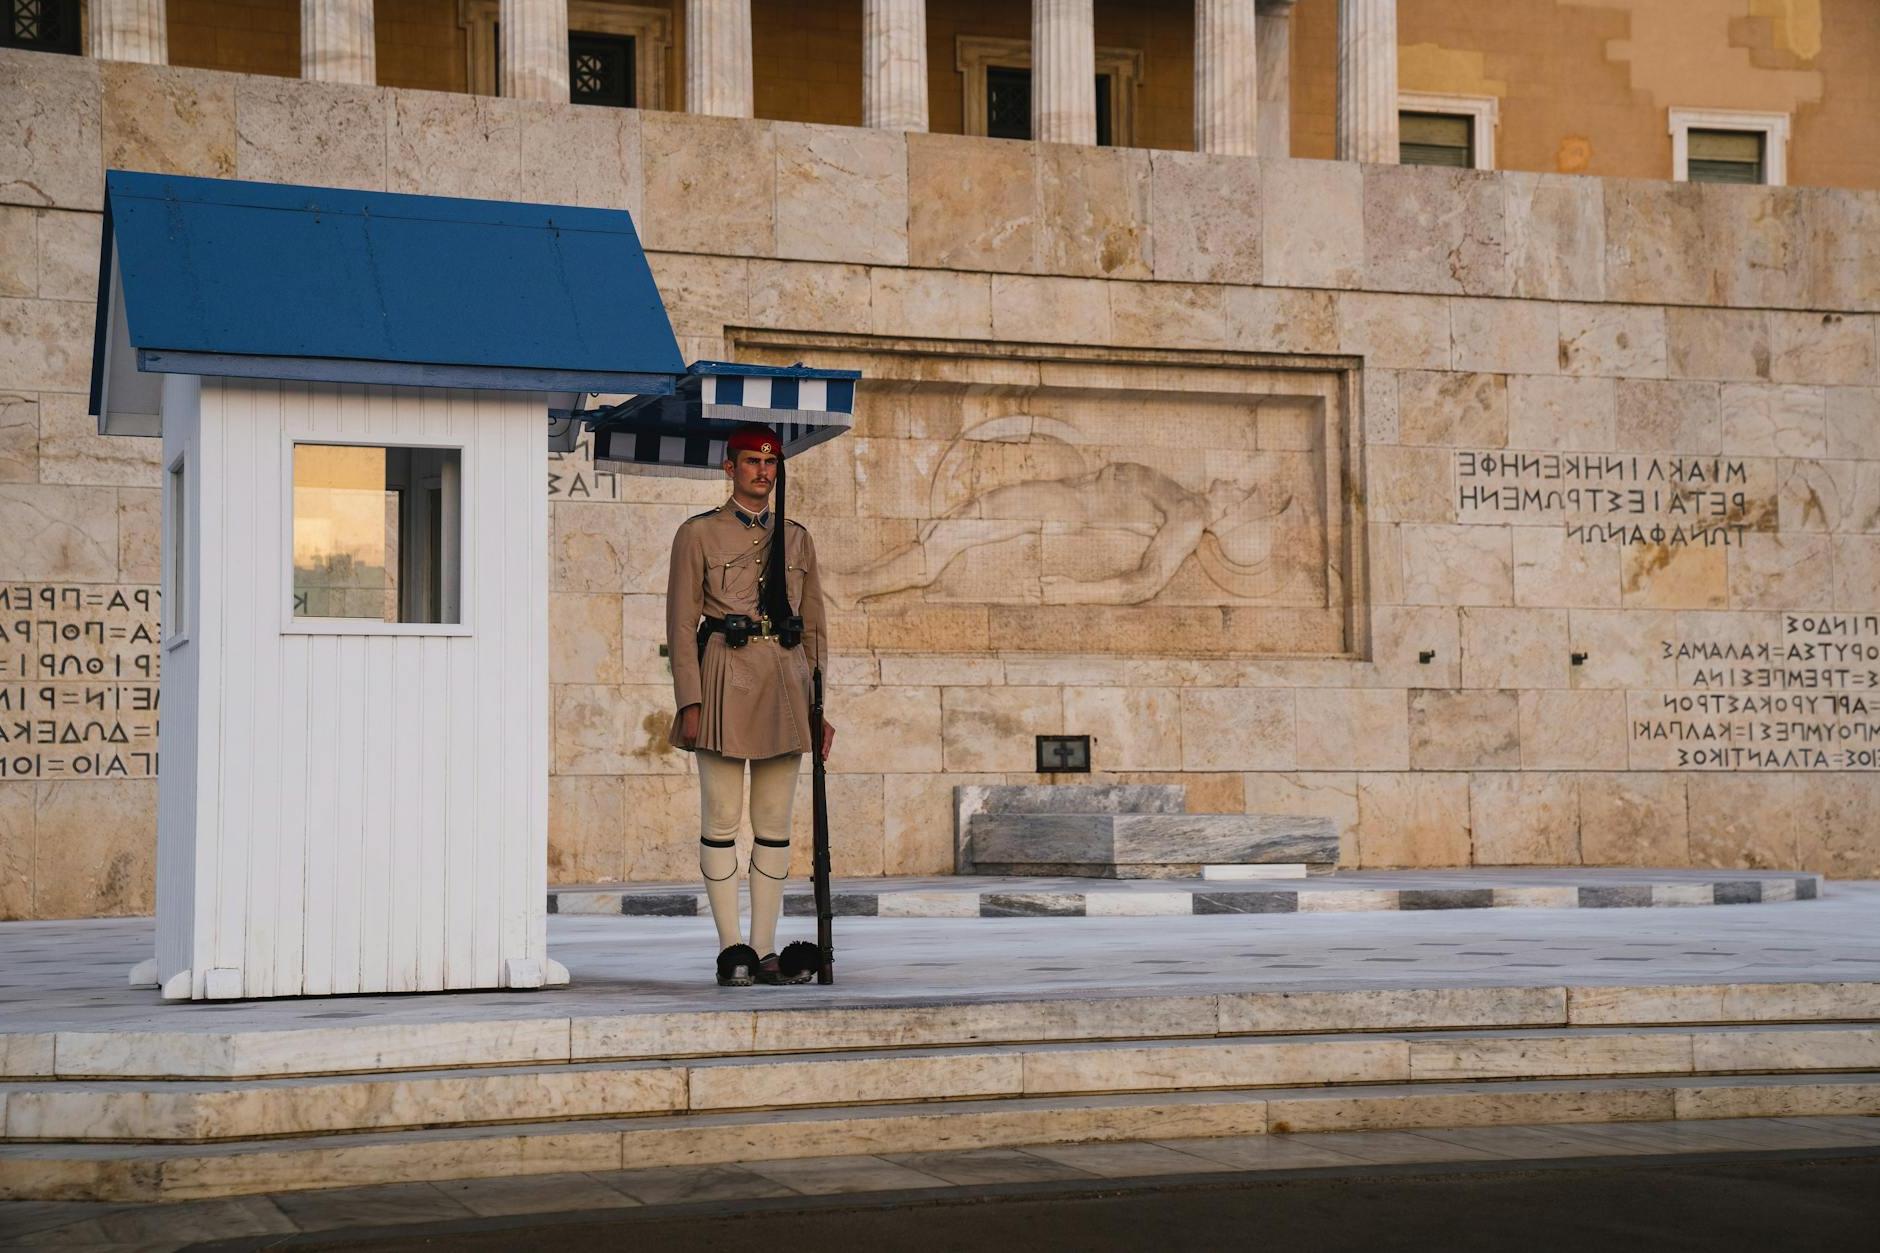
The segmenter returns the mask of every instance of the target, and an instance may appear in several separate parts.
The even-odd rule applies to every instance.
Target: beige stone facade
[[[1501,169],[1655,179],[1673,177],[1668,111],[1690,107],[1788,114],[1793,123],[1788,182],[1798,185],[1880,188],[1880,93],[1874,85],[1880,60],[1880,18],[1870,0],[1495,0],[1487,17],[1480,0],[1418,0],[1397,4],[1398,87],[1402,91],[1494,102],[1497,112],[1496,166]],[[864,24],[861,0],[758,0],[752,7],[755,115],[772,120],[858,125],[863,121]],[[1096,0],[1094,11],[1096,47],[1141,59],[1126,145],[1190,150],[1194,145],[1194,0]],[[299,0],[168,0],[171,64],[293,77],[300,73]],[[379,82],[391,87],[471,91],[476,0],[374,0]],[[1029,4],[995,0],[926,0],[930,129],[957,134],[966,126],[960,40],[1026,41],[1031,37]],[[1291,12],[1291,155],[1314,158],[1334,156],[1339,0],[1299,0]],[[664,95],[653,107],[683,108],[685,5],[674,0],[630,0],[626,7],[665,13],[670,35],[662,52]]]
[[[585,203],[633,209],[687,355],[857,365],[867,371],[855,432],[794,463],[793,496],[838,584],[831,716],[843,729],[830,783],[838,874],[944,873],[951,865],[953,785],[1031,780],[1034,734],[1089,733],[1100,778],[1186,784],[1196,810],[1324,813],[1340,824],[1346,865],[1621,864],[1802,867],[1841,876],[1880,874],[1880,689],[1880,246],[1880,193],[1619,181],[1073,147],[569,106],[4,52],[0,73],[0,618],[0,916],[148,911],[154,802],[151,615],[159,467],[141,441],[97,438],[84,414],[104,167],[521,199],[558,187]],[[552,880],[683,880],[695,871],[696,782],[665,740],[670,688],[659,648],[666,549],[678,521],[721,498],[710,484],[609,474],[579,455],[552,460]]]

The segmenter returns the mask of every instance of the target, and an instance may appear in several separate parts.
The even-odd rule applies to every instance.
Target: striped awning
[[[674,394],[637,396],[617,405],[577,413],[593,431],[594,460],[642,474],[720,478],[726,438],[742,423],[761,422],[775,428],[783,442],[786,459],[845,432],[852,424],[859,371],[697,362],[679,379]]]

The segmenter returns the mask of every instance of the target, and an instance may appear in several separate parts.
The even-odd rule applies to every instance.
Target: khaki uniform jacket
[[[800,646],[785,650],[774,637],[753,637],[743,648],[731,649],[720,632],[711,634],[701,657],[695,634],[702,615],[719,618],[735,613],[759,618],[759,580],[765,568],[776,515],[764,526],[745,526],[729,502],[684,522],[674,537],[668,586],[667,637],[677,711],[695,703],[701,706],[699,740],[695,746],[735,758],[756,759],[810,751],[809,710],[812,668],[823,665],[826,642],[825,609],[813,544],[807,530],[793,521],[785,522],[789,600],[805,624]],[[668,738],[677,745],[677,718]]]

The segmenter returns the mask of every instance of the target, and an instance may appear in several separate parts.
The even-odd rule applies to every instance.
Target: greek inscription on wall
[[[1601,453],[1460,450],[1456,453],[1457,517],[1464,523],[1519,524],[1553,521],[1564,523],[1569,541],[1585,544],[1655,544],[1667,546],[1737,546],[1746,532],[1776,530],[1775,466],[1759,460]]]
[[[0,586],[0,779],[146,778],[157,774],[159,634],[159,590],[152,587],[33,583]]]
[[[1635,765],[1642,754],[1658,768],[1705,770],[1842,771],[1880,769],[1880,615],[1784,613],[1773,640],[1751,636],[1703,641],[1658,641],[1660,656],[1675,663],[1681,691],[1632,692],[1629,716]]]
[[[616,472],[596,465],[592,453],[592,433],[583,430],[575,448],[568,452],[550,452],[549,458],[548,489],[550,500],[601,501],[616,501],[620,499],[619,478]]]

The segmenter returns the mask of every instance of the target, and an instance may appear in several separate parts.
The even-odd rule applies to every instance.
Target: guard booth
[[[549,755],[547,442],[557,413],[566,432],[585,394],[666,399],[708,375],[687,371],[628,213],[114,172],[107,179],[91,404],[103,435],[162,439],[162,633],[156,956],[131,975],[172,1000],[539,987],[569,979],[546,950],[546,880]],[[656,421],[685,448],[703,434],[664,409]]]

